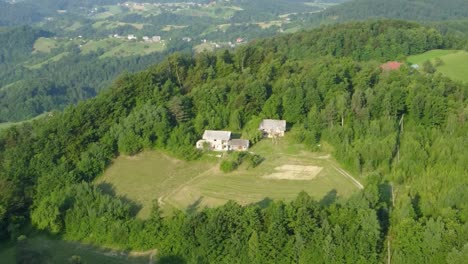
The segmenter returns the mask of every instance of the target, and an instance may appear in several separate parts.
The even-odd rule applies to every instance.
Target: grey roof
[[[204,134],[203,135],[203,139],[208,140],[229,140],[231,136],[231,132],[229,131],[210,130],[205,130]]]
[[[265,119],[264,119],[260,124],[259,129],[262,130],[268,131],[270,130],[274,130],[285,131],[286,129],[286,121],[284,120]]]
[[[249,140],[243,139],[233,139],[229,141],[229,145],[232,146],[241,146],[247,148],[249,147]]]

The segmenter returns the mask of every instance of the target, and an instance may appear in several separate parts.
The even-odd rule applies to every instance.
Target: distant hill
[[[361,20],[365,20],[371,18],[388,18],[409,20],[418,21],[435,21],[461,19],[468,17],[468,1],[464,0],[446,0],[442,1],[438,0],[355,0],[331,7],[322,14],[324,18],[338,21]]]

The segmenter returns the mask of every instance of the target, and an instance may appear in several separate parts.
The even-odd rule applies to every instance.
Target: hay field
[[[152,201],[158,201],[165,211],[169,211],[174,208],[185,210],[195,210],[206,206],[210,207],[221,205],[230,200],[234,200],[241,204],[257,203],[273,199],[278,199],[287,201],[295,198],[299,192],[304,191],[319,200],[331,191],[336,191],[339,196],[348,196],[360,188],[355,182],[341,172],[338,165],[328,153],[307,152],[302,144],[293,143],[286,137],[275,143],[269,139],[265,139],[249,150],[266,158],[257,168],[250,168],[245,164],[241,165],[238,169],[230,173],[224,173],[219,170],[219,164],[222,158],[217,158],[216,155],[206,154],[201,160],[188,162],[176,159],[159,151],[148,151],[133,157],[120,157],[116,159],[111,167],[94,183],[118,195],[135,202],[142,207],[137,216],[143,218],[148,217]]]

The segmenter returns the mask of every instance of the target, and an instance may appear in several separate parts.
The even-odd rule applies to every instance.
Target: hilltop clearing
[[[338,196],[346,197],[359,189],[354,183],[333,166],[338,165],[327,153],[313,152],[307,151],[304,145],[296,143],[289,136],[275,143],[268,139],[263,140],[249,150],[265,159],[258,167],[252,168],[244,166],[231,173],[224,173],[219,170],[219,164],[222,159],[215,156],[223,153],[207,153],[201,160],[191,161],[178,160],[160,152],[144,152],[132,157],[123,156],[116,159],[103,175],[94,182],[106,192],[111,192],[130,200],[142,207],[137,215],[146,219],[149,215],[154,200],[158,200],[162,208],[170,211],[172,207],[183,210],[191,210],[222,205],[230,200],[243,204],[258,203],[272,199],[289,201],[294,199],[300,191],[304,191],[319,200],[331,192],[336,192]]]

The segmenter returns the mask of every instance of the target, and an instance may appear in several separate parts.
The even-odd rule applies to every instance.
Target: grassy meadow
[[[58,46],[57,41],[51,38],[39,37],[35,42],[33,48],[34,52],[39,52],[50,53],[52,49],[57,48]]]
[[[17,245],[8,244],[0,245],[0,263],[4,264],[25,263],[79,263],[71,261],[72,256],[79,256],[81,263],[118,264],[122,263],[137,264],[148,263],[150,256],[153,252],[131,252],[117,251],[109,249],[104,249],[75,242],[71,242],[52,238],[42,235],[36,235],[26,240],[23,245],[15,244]],[[20,262],[16,259],[18,254],[21,254],[21,258],[26,262]]]
[[[148,216],[150,211],[152,202],[157,200],[162,205],[164,210],[169,211],[173,208],[185,210],[195,210],[206,206],[210,207],[221,205],[230,200],[234,200],[241,204],[264,203],[272,199],[287,200],[294,199],[300,191],[305,191],[317,199],[322,199],[325,195],[336,192],[338,196],[347,196],[359,189],[354,183],[337,169],[338,165],[328,153],[308,152],[302,144],[294,144],[286,136],[275,143],[271,140],[265,139],[249,150],[266,159],[256,168],[250,168],[244,164],[231,173],[224,173],[219,170],[219,165],[222,159],[216,156],[223,153],[206,153],[202,159],[195,161],[184,161],[176,159],[158,151],[148,151],[132,157],[122,156],[116,159],[113,164],[95,183],[104,189],[137,203],[141,208],[137,216],[144,218]],[[301,168],[314,168],[317,172],[308,180],[302,180],[293,178],[307,172],[293,170],[295,166]],[[282,175],[286,179],[276,179],[276,175]]]
[[[463,82],[468,83],[468,52],[456,52],[458,53],[449,54],[440,58],[445,63],[437,68],[437,71],[450,78],[454,80],[462,81]]]
[[[468,52],[464,51],[452,50],[432,50],[421,54],[410,56],[407,59],[408,62],[412,64],[418,64],[421,66],[424,62],[429,60],[434,63],[435,59],[438,58],[444,63],[441,65],[436,67],[437,71],[445,76],[454,80],[464,82],[468,82]]]
[[[162,52],[166,48],[163,42],[155,43],[149,43],[137,41],[129,41],[125,39],[121,39],[107,38],[108,39],[96,40],[92,40],[81,46],[81,51],[85,54],[102,49],[106,52],[100,56],[101,58],[112,57],[116,56],[121,57],[136,55],[143,55],[155,52]]]
[[[434,60],[434,59],[439,57],[440,58],[443,56],[457,52],[456,50],[443,50],[438,49],[434,50],[431,50],[420,54],[409,56],[407,59],[408,62],[412,64],[420,64],[422,65],[425,61],[430,60],[428,61]]]
[[[136,42],[132,41],[125,41],[120,45],[110,49],[105,52],[101,57],[102,58],[118,56],[122,57],[136,55],[143,55],[155,52],[161,52],[165,50],[166,47],[163,42],[155,43]]]

